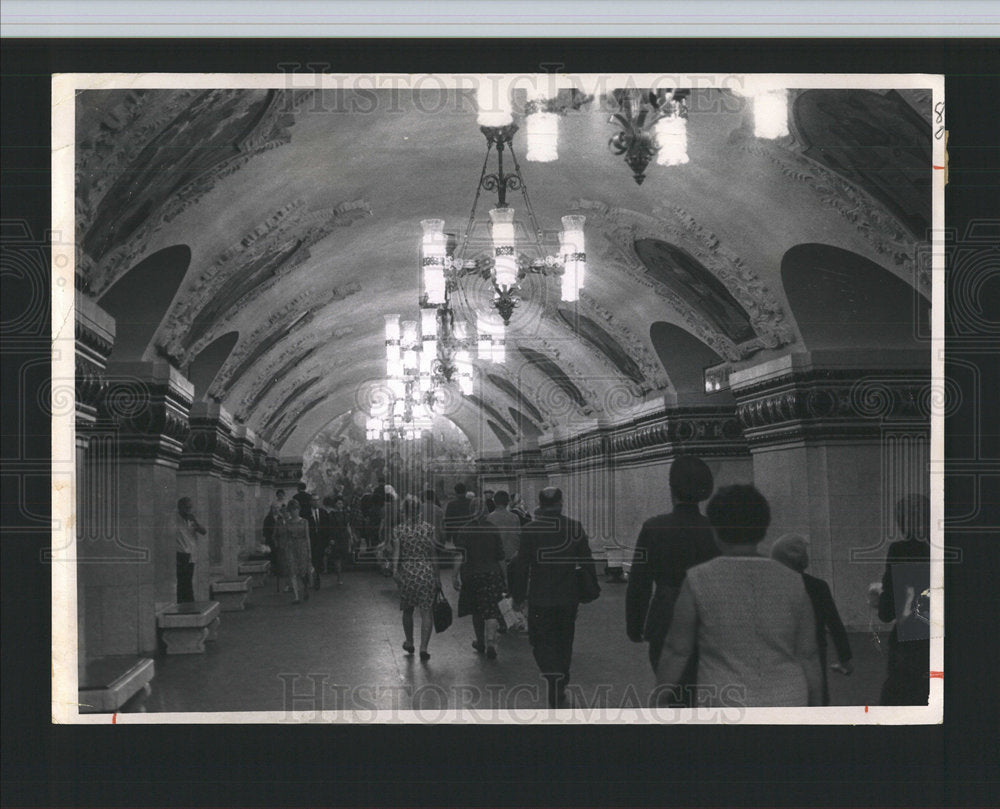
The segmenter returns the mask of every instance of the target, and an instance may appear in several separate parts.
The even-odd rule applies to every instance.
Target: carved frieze
[[[98,420],[115,431],[121,456],[177,463],[189,433],[189,411],[191,403],[191,388],[178,383],[173,376],[165,379],[147,379],[111,371],[107,376],[107,381],[98,409]]]
[[[543,444],[541,450],[543,461],[550,472],[598,468],[610,469],[619,466],[640,465],[672,458],[685,452],[705,457],[748,457],[749,449],[733,407],[699,406],[670,408],[658,414],[638,418],[629,423],[611,428],[600,428],[587,434]]]
[[[925,426],[929,432],[931,409],[937,395],[928,375],[911,372],[825,370],[790,374],[743,386],[733,392],[737,402],[736,412],[750,445],[770,445],[808,440],[879,440],[886,425],[904,423]]]

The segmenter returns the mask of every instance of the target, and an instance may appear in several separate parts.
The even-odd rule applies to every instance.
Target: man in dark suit
[[[299,503],[300,509],[300,514],[304,517],[312,506],[312,497],[307,491],[307,484],[301,481],[297,486],[296,494],[292,497]]]
[[[454,488],[454,497],[448,501],[445,507],[443,521],[443,532],[445,541],[454,542],[457,530],[470,519],[470,508],[471,502],[467,496],[467,488],[464,483],[458,482]]]
[[[312,565],[314,570],[313,587],[318,590],[320,586],[320,572],[324,570],[325,556],[325,550],[328,543],[329,523],[328,515],[319,505],[319,499],[314,495],[309,498],[309,505],[302,513],[303,518],[307,520],[311,553]]]
[[[852,654],[847,634],[827,583],[804,572],[809,563],[808,544],[804,537],[796,534],[788,534],[778,539],[771,548],[771,557],[801,574],[806,591],[813,608],[816,624],[816,634],[822,680],[822,705],[830,705],[827,669],[827,630],[833,641],[839,660],[829,667],[842,674],[849,675],[853,672]]]
[[[673,607],[688,569],[719,555],[710,523],[700,511],[698,504],[711,495],[714,483],[711,471],[699,457],[688,455],[678,457],[670,468],[669,481],[673,511],[650,518],[643,525],[636,543],[626,594],[626,628],[628,637],[634,642],[649,641],[649,661],[656,670],[673,613]],[[681,680],[682,693],[671,695],[670,707],[685,707],[693,704],[689,686],[695,683],[698,656],[692,653]]]
[[[535,659],[546,682],[549,707],[569,707],[569,701],[565,692],[569,679],[579,597],[576,566],[589,566],[596,581],[596,572],[587,536],[581,524],[563,514],[563,496],[560,488],[548,487],[539,492],[539,507],[532,521],[522,528],[520,550],[512,562],[511,591],[519,612],[527,598],[528,609],[529,637]]]

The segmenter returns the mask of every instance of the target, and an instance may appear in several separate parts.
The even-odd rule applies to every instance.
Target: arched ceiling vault
[[[168,355],[182,370],[223,335],[239,334],[208,389],[239,421],[296,453],[333,418],[359,408],[359,389],[384,374],[383,314],[417,315],[420,219],[444,218],[447,232],[464,231],[485,149],[472,106],[449,91],[350,93],[273,90],[84,91],[77,99],[77,199],[78,285],[97,298],[149,256],[177,244],[190,248],[190,265],[161,320],[147,328],[146,356]],[[526,162],[521,132],[514,141],[539,223],[546,232],[558,231],[561,214],[585,214],[589,274],[578,303],[560,304],[557,279],[528,278],[525,299],[512,318],[505,367],[477,361],[479,408],[466,399],[451,416],[481,453],[502,452],[502,444],[483,419],[517,426],[511,407],[543,431],[568,418],[610,418],[609,409],[672,388],[670,361],[661,364],[649,330],[653,323],[672,324],[729,361],[802,347],[802,336],[782,283],[782,257],[798,244],[828,244],[857,256],[928,294],[929,256],[915,235],[925,214],[919,177],[902,165],[907,185],[894,197],[864,160],[848,172],[868,112],[909,156],[925,148],[920,97],[840,91],[793,92],[792,135],[780,142],[754,139],[748,112],[719,90],[698,90],[688,121],[690,163],[676,167],[650,166],[645,183],[637,187],[623,161],[609,152],[607,113],[594,104],[561,117],[559,160],[544,164]],[[740,306],[749,328],[735,331],[720,322],[719,297]],[[462,306],[485,306],[486,291],[470,284]],[[840,114],[844,120],[828,144],[821,138]],[[513,193],[509,202],[523,215],[521,197]],[[484,221],[490,200],[483,198],[478,215]]]

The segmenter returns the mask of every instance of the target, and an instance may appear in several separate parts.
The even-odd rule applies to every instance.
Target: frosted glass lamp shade
[[[551,162],[558,159],[558,143],[559,117],[556,113],[546,112],[536,112],[526,116],[526,126],[527,148],[526,156],[527,160],[537,162]]]
[[[654,133],[659,149],[656,156],[656,161],[659,165],[672,166],[685,164],[689,162],[687,151],[687,120],[677,115],[672,115],[661,119],[655,124]]]
[[[423,229],[422,252],[422,261],[424,288],[429,304],[444,304],[446,295],[446,280],[444,270],[446,256],[447,238],[443,231],[444,220],[438,219],[421,220],[421,225]]]
[[[477,106],[478,110],[477,121],[478,126],[497,127],[507,126],[513,122],[508,84],[501,77],[477,76],[478,82],[476,93]]]
[[[760,138],[769,139],[780,138],[789,135],[788,118],[787,89],[772,89],[757,93],[753,97],[753,104],[755,135]]]
[[[572,302],[578,299],[579,291],[584,285],[586,266],[586,253],[584,229],[585,217],[581,215],[567,215],[562,218],[563,230],[560,235],[560,251],[563,263],[564,272],[562,277],[561,296],[563,301]]]
[[[510,288],[516,284],[518,273],[515,245],[514,210],[508,206],[503,208],[495,208],[490,211],[492,240],[494,248],[494,268],[495,280],[498,286]]]

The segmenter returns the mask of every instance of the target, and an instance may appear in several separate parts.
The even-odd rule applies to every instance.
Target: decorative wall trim
[[[894,423],[925,424],[929,433],[931,409],[939,395],[931,383],[929,372],[874,370],[838,370],[791,372],[734,389],[737,416],[751,447],[758,448],[807,441],[879,441],[886,425]]]
[[[612,468],[643,465],[656,461],[667,461],[681,454],[692,453],[704,458],[720,457],[749,458],[749,449],[733,408],[721,406],[671,407],[665,411],[636,419],[629,423],[611,428],[599,428],[583,435],[541,443],[541,457],[547,471],[552,474],[601,468]]]

